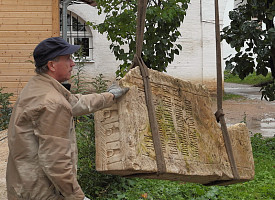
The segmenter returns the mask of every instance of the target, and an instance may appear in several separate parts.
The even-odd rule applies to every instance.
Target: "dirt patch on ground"
[[[245,100],[241,100],[237,101],[229,100],[223,102],[223,108],[225,115],[225,119],[228,126],[238,123],[242,122],[246,122],[247,126],[249,130],[252,134],[258,133],[262,133],[265,137],[272,137],[275,133],[275,102],[268,102],[264,100],[254,100],[249,99]],[[216,106],[214,101],[212,108],[214,113],[216,110]]]
[[[7,199],[6,186],[6,169],[8,154],[8,146],[7,137],[5,140],[4,137],[5,137],[2,133],[1,135],[2,141],[0,141],[0,175],[0,199],[3,200]]]

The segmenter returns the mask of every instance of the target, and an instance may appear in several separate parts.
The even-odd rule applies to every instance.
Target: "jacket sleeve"
[[[115,102],[113,94],[109,93],[110,92],[106,92],[104,93],[98,94],[94,93],[96,94],[81,95],[81,94],[74,95],[73,94],[70,102],[72,106],[72,110],[73,116],[78,116],[91,113],[99,110],[105,108],[109,107]]]
[[[70,132],[72,116],[70,109],[63,105],[59,104],[51,104],[41,108],[41,114],[39,118],[36,122],[35,134],[38,138],[39,147],[38,148],[38,155],[39,163],[42,168],[44,172],[54,185],[62,194],[66,200],[83,200],[85,196],[81,188],[78,183],[76,175],[72,161],[72,151],[71,136]]]

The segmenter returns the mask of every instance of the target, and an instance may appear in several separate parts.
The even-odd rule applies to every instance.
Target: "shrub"
[[[11,102],[9,100],[12,95],[13,97],[13,94],[11,93],[4,93],[2,87],[0,87],[0,131],[3,130],[7,129],[8,127],[9,122],[12,111],[12,109]]]

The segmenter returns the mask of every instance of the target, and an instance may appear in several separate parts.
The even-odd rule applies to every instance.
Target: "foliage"
[[[275,83],[273,80],[273,83],[267,85],[262,87],[261,89],[262,93],[262,95],[261,99],[265,98],[263,99],[270,101],[274,101],[275,99]]]
[[[3,90],[5,88],[0,87],[0,131],[8,128],[9,121],[12,111],[11,102],[9,100],[12,95],[13,97],[13,93],[4,93]]]
[[[75,72],[76,71],[74,75],[71,76],[72,82],[74,87],[72,89],[72,93],[78,94],[79,93],[83,93],[87,92],[87,85],[85,82],[84,78],[85,70],[84,71],[85,63],[85,58],[82,47],[74,54],[75,64],[76,62],[76,64],[74,68]]]
[[[91,83],[97,93],[101,93],[107,91],[108,84],[107,83],[111,81],[104,79],[104,78],[103,74],[100,74],[94,78],[93,77],[93,81]]]
[[[181,45],[175,43],[181,34],[178,29],[183,21],[190,0],[156,0],[154,1],[148,1],[146,16],[144,39],[143,46],[142,57],[147,67],[161,71],[165,71],[168,64],[174,60],[175,55],[178,55],[180,50],[182,49]],[[129,69],[131,62],[133,59],[136,49],[136,24],[137,0],[125,1],[97,0],[98,14],[105,13],[106,15],[104,22],[96,25],[91,23],[87,23],[91,25],[101,33],[106,33],[108,34],[107,38],[112,42],[110,48],[113,52],[117,60],[123,61],[118,70],[117,71],[117,76],[123,77]]]
[[[222,38],[236,50],[236,54],[233,56],[231,55],[226,58],[226,68],[236,74],[242,79],[254,72],[258,75],[262,74],[263,76],[267,75],[269,70],[271,70],[273,78],[275,77],[275,31],[273,22],[273,18],[275,15],[275,2],[272,0],[247,0],[247,3],[243,3],[232,11],[229,12],[229,18],[232,20],[229,26],[225,27],[222,31]],[[267,99],[274,99],[275,95],[274,92],[267,92],[262,95]],[[262,29],[262,23],[265,23],[267,29]],[[263,91],[275,88],[263,88]]]
[[[92,81],[89,81],[85,80],[84,75],[85,77],[85,61],[86,61],[85,57],[83,53],[82,47],[77,51],[78,52],[74,54],[75,56],[74,58],[76,62],[76,66],[73,68],[76,70],[75,74],[71,77],[73,85],[74,86],[71,91],[76,94],[80,93],[81,94],[87,93],[89,89],[89,86],[92,86],[97,93],[99,93],[103,92],[107,90],[109,80],[105,79],[106,78],[102,75],[104,74],[100,74],[94,78],[92,78]]]

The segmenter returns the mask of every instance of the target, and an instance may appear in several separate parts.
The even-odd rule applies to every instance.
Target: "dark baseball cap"
[[[60,37],[53,37],[44,40],[38,44],[34,50],[33,55],[36,67],[40,67],[46,64],[47,64],[47,62],[59,56],[65,55],[72,54],[77,51],[80,47],[80,45],[72,45],[70,44]]]

